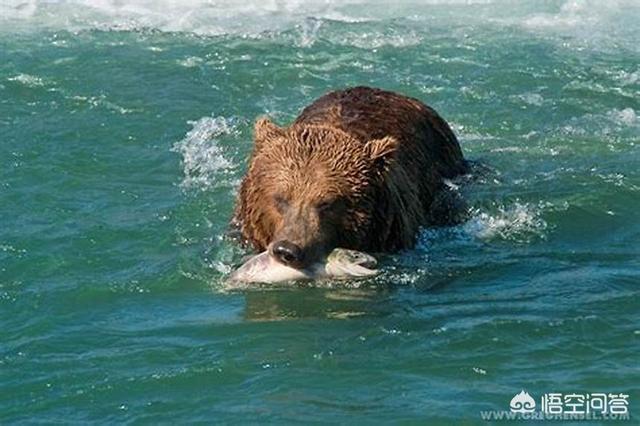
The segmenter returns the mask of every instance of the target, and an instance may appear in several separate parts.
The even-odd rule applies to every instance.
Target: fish
[[[229,276],[229,281],[247,283],[276,283],[286,281],[328,279],[344,279],[376,276],[378,272],[376,268],[377,260],[372,256],[364,252],[336,247],[326,258],[323,262],[319,262],[306,269],[296,269],[285,265],[277,261],[266,251],[253,256]]]

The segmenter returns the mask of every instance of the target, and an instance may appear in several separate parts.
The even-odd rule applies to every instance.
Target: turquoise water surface
[[[508,410],[511,398],[524,389],[539,402],[544,393],[627,393],[632,424],[640,415],[640,3],[633,1],[438,1],[390,6],[380,2],[248,2],[78,0],[74,1],[4,1],[0,7],[0,423],[45,423],[330,422],[482,423],[481,411]],[[224,279],[248,252],[224,238],[252,142],[252,121],[266,113],[281,125],[290,123],[305,105],[330,90],[364,83],[417,97],[434,107],[453,125],[466,157],[483,165],[467,183],[452,182],[469,203],[469,221],[452,228],[423,230],[416,249],[379,257],[383,273],[371,281],[240,289],[228,287]]]

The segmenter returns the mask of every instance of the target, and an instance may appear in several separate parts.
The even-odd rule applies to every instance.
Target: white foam
[[[617,124],[625,126],[632,126],[637,123],[638,119],[635,110],[631,108],[625,108],[621,110],[614,109],[608,113],[609,118]]]
[[[563,45],[567,35],[576,43],[605,40],[610,48],[622,45],[637,50],[638,27],[634,24],[640,17],[640,3],[635,0],[566,0],[558,10],[555,3],[539,2],[528,4],[518,1],[482,0],[430,0],[419,2],[404,0],[390,3],[379,0],[248,0],[238,1],[202,0],[1,0],[0,5],[0,31],[31,30],[44,27],[74,31],[89,29],[128,30],[151,29],[170,32],[185,32],[203,35],[237,34],[251,35],[288,30],[295,28],[301,29],[300,40],[296,43],[303,47],[312,45],[316,39],[319,26],[325,21],[338,21],[351,24],[399,18],[412,22],[411,28],[418,29],[415,34],[407,27],[397,33],[382,32],[329,35],[337,39],[346,36],[342,43],[374,49],[381,46],[403,47],[423,43],[427,37],[421,28],[428,28],[435,23],[450,22],[455,29],[462,20],[469,29],[489,24],[493,26],[517,26],[538,34],[546,39],[551,34],[561,35],[556,40]],[[453,61],[466,61],[466,58],[444,58]],[[416,26],[414,22],[424,22],[423,26]]]
[[[529,105],[538,106],[542,106],[544,102],[544,99],[540,94],[528,92],[518,96],[518,98],[522,100],[524,102]]]
[[[226,158],[223,150],[218,143],[218,139],[225,135],[237,134],[237,119],[221,117],[203,117],[198,120],[188,122],[193,126],[183,139],[175,144],[172,150],[181,154],[183,158],[183,166],[184,178],[181,184],[184,188],[208,189],[220,184],[233,185],[226,177],[232,170],[234,166],[233,162]]]
[[[632,72],[623,71],[625,70],[621,70],[614,73],[614,78],[620,85],[625,86],[632,85],[640,81],[640,69]]]
[[[177,61],[178,64],[182,66],[187,68],[191,68],[196,67],[202,64],[204,60],[202,58],[194,56],[190,56],[183,59]]]
[[[80,103],[84,103],[88,104],[91,108],[95,108],[102,107],[116,112],[123,115],[128,114],[133,112],[133,110],[125,108],[108,100],[104,94],[97,96],[86,96],[74,95],[69,98]]]
[[[493,148],[492,147],[491,152],[498,153],[504,152],[511,153],[519,153],[524,151],[523,147],[519,146],[507,146],[505,147],[501,147]]]
[[[636,0],[566,0],[557,12],[550,12],[536,13],[512,22],[524,28],[547,37],[553,34],[561,36],[559,40],[560,44],[573,50],[585,47],[600,49],[600,48],[619,50],[621,46],[634,50],[638,49],[637,38],[639,34],[637,23],[640,16],[640,3]]]
[[[22,73],[12,77],[9,77],[8,80],[16,82],[28,87],[41,87],[45,85],[44,81],[39,77],[33,75],[27,74]]]
[[[120,30],[129,30],[143,28],[150,28],[166,31],[180,31],[211,35],[230,33],[259,33],[263,31],[290,28],[308,16],[350,22],[361,21],[363,17],[349,14],[342,10],[346,6],[362,3],[362,0],[335,1],[271,0],[219,1],[213,0],[31,0],[4,0],[0,5],[0,22],[27,22],[31,24],[58,27],[74,30],[93,28],[104,28]]]
[[[598,2],[590,7],[587,1],[581,0],[568,0],[561,7],[559,13],[546,13],[536,14],[523,21],[524,26],[536,28],[545,28],[574,27],[578,25],[593,25],[596,18],[594,14],[589,13]]]
[[[636,112],[633,108],[628,107],[620,109],[614,108],[605,112],[591,113],[587,113],[581,116],[572,117],[559,126],[556,131],[559,135],[575,137],[575,136],[591,138],[596,137],[612,151],[617,151],[621,149],[626,145],[631,146],[635,146],[637,138],[635,136],[640,126],[640,121]],[[567,152],[568,147],[564,146],[562,149]]]
[[[334,44],[357,47],[364,49],[375,49],[387,46],[400,48],[418,45],[422,41],[422,37],[414,31],[410,30],[404,30],[400,31],[373,31],[363,32],[359,31],[343,33],[338,36],[328,37]]]
[[[0,2],[0,17],[5,19],[26,19],[32,17],[35,13],[38,7],[37,2],[35,1],[7,0],[3,0],[5,1]]]

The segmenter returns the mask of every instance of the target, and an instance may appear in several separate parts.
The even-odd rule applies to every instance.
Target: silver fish
[[[276,260],[266,251],[252,257],[230,275],[229,280],[233,282],[249,282],[272,283],[295,280],[309,280],[326,278],[337,279],[343,279],[359,277],[366,277],[375,275],[379,272],[375,268],[377,261],[373,256],[359,251],[337,248],[332,251],[323,263],[318,263],[305,270],[299,270],[284,265]]]

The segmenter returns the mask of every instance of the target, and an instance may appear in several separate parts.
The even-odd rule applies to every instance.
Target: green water
[[[508,410],[510,399],[524,388],[539,402],[543,393],[626,393],[633,424],[640,415],[640,214],[640,9],[635,2],[545,2],[412,5],[290,3],[213,6],[204,2],[163,2],[128,8],[120,1],[3,5],[0,21],[0,423],[56,423],[316,422],[481,423],[482,410]],[[251,146],[252,121],[266,113],[280,124],[289,123],[306,104],[329,90],[359,84],[372,85],[418,97],[437,109],[457,131],[465,156],[485,166],[460,190],[470,206],[470,220],[454,228],[424,230],[414,250],[380,257],[383,273],[371,281],[310,287],[232,290],[224,279],[246,252],[223,238]]]

